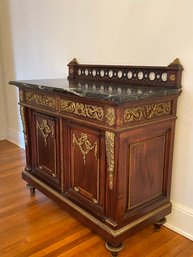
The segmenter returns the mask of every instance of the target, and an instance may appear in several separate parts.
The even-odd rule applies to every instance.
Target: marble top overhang
[[[111,82],[105,82],[82,80],[73,79],[75,80],[69,80],[65,78],[61,78],[59,79],[51,79],[29,80],[24,80],[10,81],[9,84],[22,88],[43,91],[41,92],[53,93],[53,94],[57,93],[65,95],[74,95],[80,97],[89,98],[98,100],[109,101],[116,104],[120,104],[135,101],[153,98],[162,97],[170,95],[179,95],[181,92],[181,88],[175,88],[160,86],[152,86],[138,85],[126,84]]]

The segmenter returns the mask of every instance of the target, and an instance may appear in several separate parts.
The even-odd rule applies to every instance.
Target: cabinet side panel
[[[154,138],[137,143],[131,144],[129,147],[129,179],[129,198],[128,207],[129,209],[154,199],[162,195],[163,188],[164,158],[165,136],[160,137]]]

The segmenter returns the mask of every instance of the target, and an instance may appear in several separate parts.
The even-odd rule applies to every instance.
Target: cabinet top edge
[[[181,88],[163,87],[144,86],[129,84],[122,84],[116,83],[102,82],[79,80],[71,80],[64,78],[58,79],[51,79],[29,80],[18,80],[9,82],[10,85],[14,85],[25,90],[34,90],[39,91],[43,93],[64,95],[75,96],[82,98],[92,99],[100,101],[106,101],[111,102],[115,104],[120,104],[129,102],[142,100],[173,95],[179,95],[181,92]]]

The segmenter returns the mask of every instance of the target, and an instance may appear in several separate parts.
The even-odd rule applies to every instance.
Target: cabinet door
[[[60,178],[59,155],[59,137],[58,139],[59,131],[59,122],[57,118],[36,112],[33,112],[32,116],[33,124],[33,131],[34,129],[32,147],[34,148],[33,169],[35,175],[39,177],[47,183],[52,186],[59,185],[60,183]]]
[[[99,131],[83,127],[77,125],[71,125],[69,129],[69,135],[71,140],[70,149],[70,172],[69,177],[70,177],[68,193],[73,199],[81,204],[86,204],[87,207],[96,208],[102,211],[104,204],[104,185],[105,181],[104,174],[104,137],[100,136]]]

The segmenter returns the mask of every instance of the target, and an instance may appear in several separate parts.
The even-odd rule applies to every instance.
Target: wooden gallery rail
[[[157,230],[165,221],[165,216],[171,212],[170,193],[172,161],[176,115],[177,99],[181,92],[181,74],[183,69],[177,58],[171,64],[165,67],[91,65],[79,64],[75,59],[69,63],[69,74],[68,79],[39,80],[23,81],[13,81],[9,83],[19,88],[20,108],[26,147],[26,167],[22,174],[23,178],[31,185],[31,193],[35,193],[35,188],[57,201],[75,217],[80,221],[102,237],[106,242],[106,248],[110,251],[112,256],[117,256],[119,251],[123,248],[123,241],[131,235],[149,224],[154,223]]]

